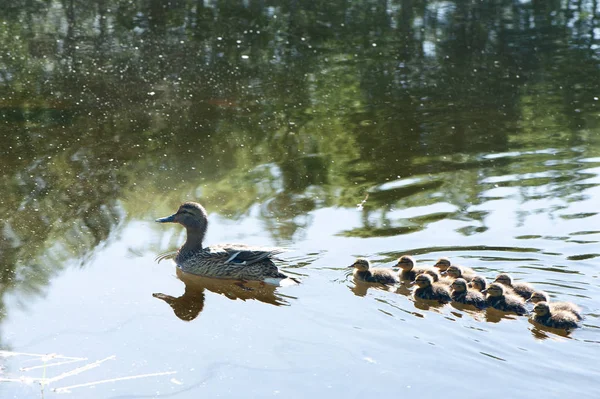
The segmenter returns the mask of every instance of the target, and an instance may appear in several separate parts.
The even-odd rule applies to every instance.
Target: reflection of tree
[[[446,2],[442,5],[422,0],[388,4],[376,1],[326,2],[141,1],[100,0],[16,1],[6,5],[0,26],[0,139],[2,198],[0,202],[2,291],[29,284],[38,288],[71,257],[82,258],[108,237],[125,215],[143,216],[168,192],[167,201],[201,197],[210,209],[232,218],[245,216],[254,204],[261,203],[259,215],[277,240],[290,240],[311,222],[310,212],[324,206],[354,207],[368,190],[371,194],[363,212],[364,227],[344,234],[365,236],[401,234],[418,230],[444,217],[469,222],[459,231],[469,235],[486,229],[484,213],[469,209],[483,202],[494,185],[519,187],[522,200],[536,196],[539,186],[570,202],[580,200],[587,176],[581,164],[565,164],[548,172],[547,164],[557,157],[552,153],[485,158],[480,155],[524,148],[569,147],[563,158],[589,157],[598,123],[599,68],[596,1],[561,2]],[[395,210],[443,203],[450,206],[414,217],[396,216]],[[498,174],[524,177],[512,181],[490,182]],[[41,260],[51,252],[57,255],[49,266]],[[382,182],[398,183],[400,187],[382,188]]]

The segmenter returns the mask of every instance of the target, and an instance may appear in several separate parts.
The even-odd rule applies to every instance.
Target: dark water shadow
[[[205,302],[205,290],[222,295],[232,300],[240,300],[242,301],[253,300],[277,306],[285,305],[289,306],[291,304],[285,299],[296,299],[290,296],[285,296],[276,292],[277,287],[259,282],[244,282],[243,284],[235,280],[229,280],[209,278],[185,273],[176,267],[176,275],[185,285],[184,293],[180,296],[176,297],[162,293],[153,293],[152,296],[158,299],[165,301],[173,310],[175,315],[182,320],[187,321],[192,321],[201,313],[204,308]]]
[[[534,338],[539,340],[552,339],[557,339],[554,335],[559,336],[563,338],[570,338],[571,331],[564,329],[553,328],[545,326],[536,322],[531,319],[528,320],[532,326],[530,330]]]

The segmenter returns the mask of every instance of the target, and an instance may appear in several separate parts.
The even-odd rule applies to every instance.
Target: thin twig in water
[[[357,205],[358,210],[362,210],[364,208],[364,204],[366,203],[369,196],[369,194],[367,193],[364,199],[365,200],[363,200],[358,204]]]
[[[107,383],[127,380],[157,376],[168,375],[176,374],[176,371],[170,371],[168,372],[163,372],[147,374],[136,375],[124,377],[120,377],[112,379],[101,380],[92,382],[63,387],[55,388],[54,391],[58,393],[68,393],[72,389],[81,387],[92,386]]]
[[[50,383],[58,381],[67,377],[73,376],[85,371],[92,369],[109,360],[113,360],[117,357],[113,355],[106,358],[86,365],[75,369],[52,378],[46,379],[45,383],[46,385]]]

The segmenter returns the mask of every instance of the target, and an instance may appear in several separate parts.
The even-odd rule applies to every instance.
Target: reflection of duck
[[[438,260],[434,266],[436,268],[441,272],[446,272],[449,267],[454,265],[451,262],[449,258],[444,257],[439,259]],[[464,279],[464,275],[468,276],[472,276],[476,275],[475,271],[472,269],[467,267],[461,266],[459,266],[461,269]]]
[[[478,308],[482,309],[486,307],[486,302],[484,296],[479,291],[473,290],[468,290],[466,280],[462,278],[458,278],[451,284],[451,297],[453,301],[460,303],[472,305]]]
[[[206,211],[199,203],[187,202],[180,206],[176,214],[155,220],[161,223],[173,222],[183,225],[187,231],[187,238],[185,244],[177,251],[175,262],[185,272],[208,277],[227,279],[234,279],[246,281],[262,281],[270,284],[279,285],[285,281],[298,283],[299,281],[280,272],[274,262],[276,255],[284,251],[280,248],[267,248],[255,247],[242,244],[222,244],[206,247],[202,246],[208,223]],[[170,256],[166,255],[158,257],[159,261]]]
[[[519,315],[524,315],[528,313],[524,305],[523,301],[520,297],[511,295],[506,293],[504,286],[498,283],[492,283],[487,290],[487,294],[486,301],[487,305],[499,310],[507,312],[513,312]]]
[[[580,307],[572,303],[568,302],[550,302],[550,298],[545,292],[541,291],[535,291],[532,295],[530,299],[532,303],[536,304],[540,302],[545,302],[549,305],[551,310],[558,310],[570,312],[579,320],[583,320]]]
[[[475,290],[481,292],[487,289],[488,284],[486,279],[484,277],[476,275],[472,279],[469,285]]]
[[[515,293],[521,297],[526,300],[530,298],[533,293],[535,292],[535,288],[529,284],[524,282],[514,282],[511,276],[505,273],[501,273],[496,277],[495,282],[499,283],[503,285],[512,289]]]
[[[254,300],[278,306],[289,304],[281,297],[276,292],[276,287],[272,285],[267,285],[257,282],[248,282],[241,287],[236,281],[210,278],[191,274],[183,272],[180,268],[176,268],[177,277],[185,283],[185,290],[182,296],[176,297],[160,293],[154,293],[153,296],[164,301],[170,305],[177,317],[185,321],[190,321],[196,318],[204,308],[205,298],[205,290],[222,295],[232,300]]]
[[[397,275],[392,269],[378,268],[371,268],[368,260],[359,257],[353,264],[348,267],[350,268],[354,268],[353,274],[355,279],[363,282],[387,284],[394,284],[399,282]]]
[[[450,293],[447,286],[439,283],[434,283],[432,277],[427,274],[420,274],[416,277],[415,282],[418,287],[414,292],[415,298],[430,300],[436,300],[442,302],[450,302],[451,298]]]
[[[545,326],[553,328],[564,329],[570,330],[578,327],[577,318],[570,312],[559,310],[552,310],[547,302],[538,302],[534,307],[534,315],[532,316],[532,320]]]
[[[400,273],[400,279],[405,280],[414,281],[418,274],[426,273],[430,275],[435,274],[438,276],[433,278],[436,282],[440,277],[438,272],[434,269],[430,267],[418,267],[415,260],[412,256],[404,255],[399,258],[396,267],[403,269]]]

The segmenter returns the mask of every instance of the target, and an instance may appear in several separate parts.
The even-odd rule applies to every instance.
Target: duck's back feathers
[[[551,315],[540,316],[538,315],[534,315],[533,318],[534,321],[548,327],[560,329],[564,329],[569,330],[574,329],[578,327],[578,321],[575,315],[571,312],[558,310],[554,310]]]
[[[574,315],[576,319],[580,321],[583,320],[583,316],[581,312],[581,308],[573,303],[565,302],[551,302],[549,304],[551,311],[561,311],[568,312]]]
[[[521,298],[516,296],[506,294],[501,296],[496,297],[492,297],[488,296],[486,299],[486,304],[496,309],[507,312],[513,312],[519,315],[524,315],[528,313]]]
[[[422,287],[416,288],[413,295],[417,298],[428,300],[436,300],[444,303],[451,302],[452,298],[451,299],[450,293],[447,286],[436,283],[429,286],[421,288]]]
[[[358,280],[371,283],[391,284],[395,284],[399,282],[397,275],[392,269],[378,268],[371,268],[365,271],[354,270],[354,277]]]
[[[456,291],[452,291],[451,296],[452,300],[459,303],[465,304],[472,305],[480,309],[484,309],[487,306],[485,298],[480,292],[473,290],[464,291],[460,292]]]

